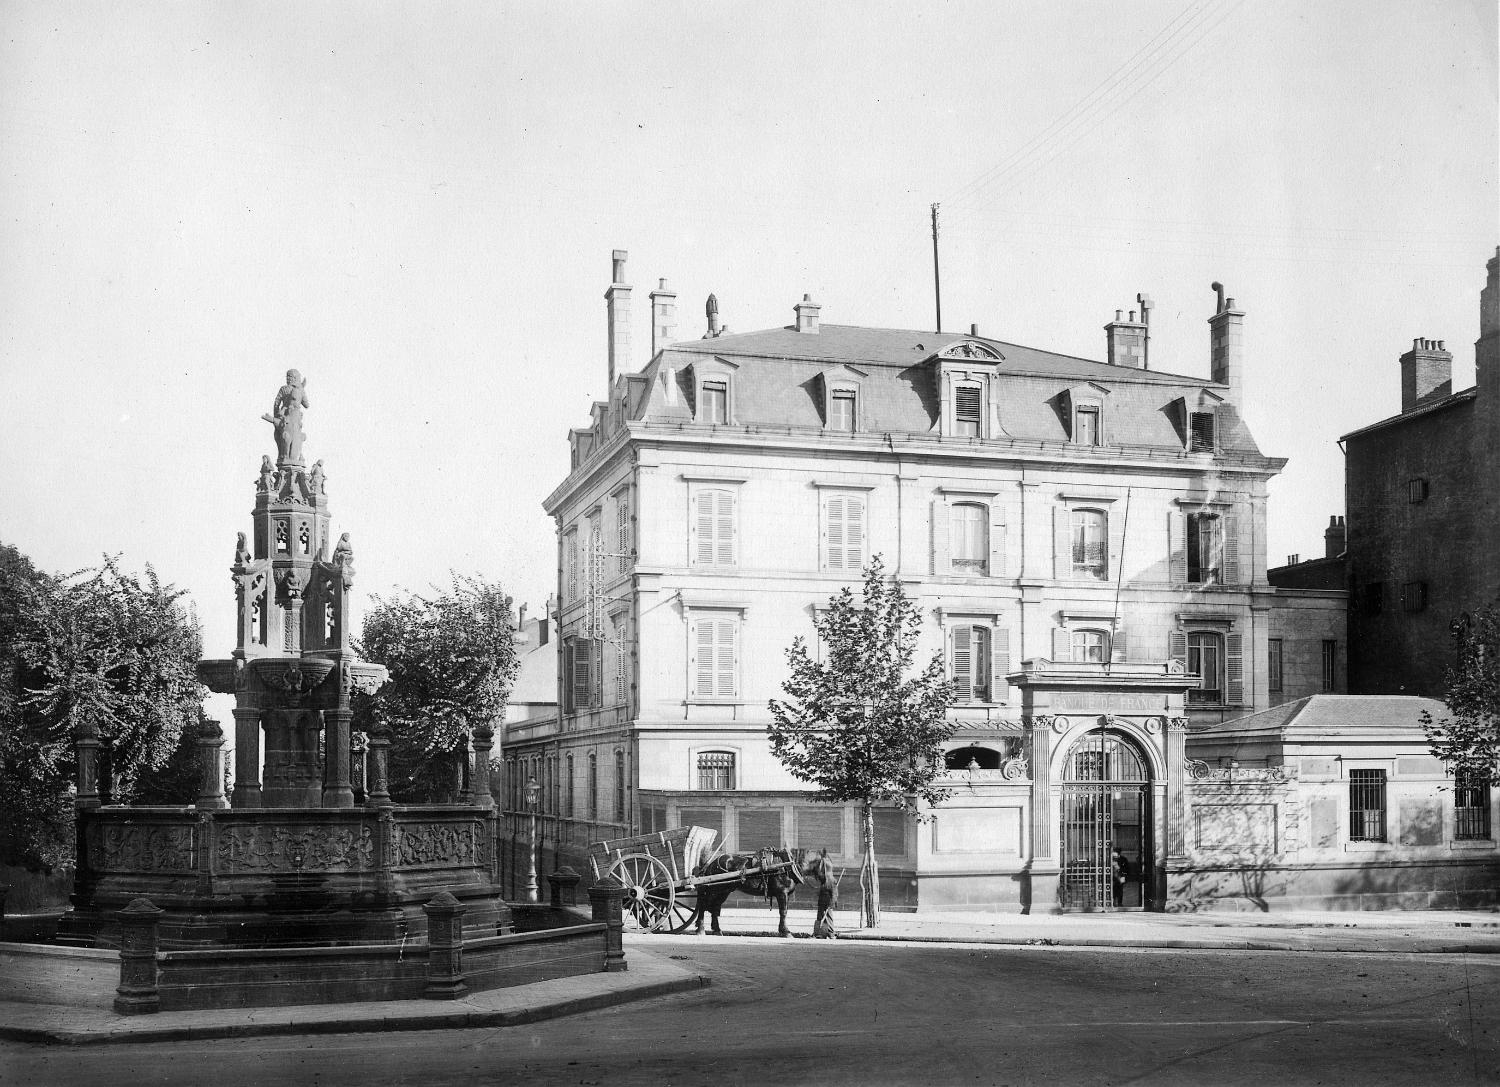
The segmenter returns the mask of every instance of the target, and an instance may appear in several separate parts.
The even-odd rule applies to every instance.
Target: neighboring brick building
[[[1401,358],[1402,413],[1344,435],[1350,601],[1350,691],[1363,694],[1402,694],[1442,697],[1445,672],[1453,658],[1448,625],[1459,614],[1495,600],[1500,593],[1500,281],[1500,257],[1488,261],[1486,284],[1481,293],[1475,387],[1452,391],[1452,355],[1441,340],[1418,339]]]
[[[1124,846],[1139,874],[1126,904],[1163,906],[1167,869],[1183,847],[1183,743],[1189,730],[1342,686],[1344,594],[1274,588],[1266,579],[1266,483],[1285,463],[1261,453],[1239,413],[1245,369],[1240,312],[1221,290],[1209,323],[1211,379],[1147,369],[1147,321],[1120,313],[1105,327],[1107,364],[963,334],[826,325],[805,296],[788,327],[727,335],[712,304],[703,338],[673,343],[675,297],[663,284],[653,292],[650,363],[629,374],[629,293],[620,252],[608,292],[610,400],[594,405],[590,426],[571,432],[571,472],[544,504],[559,526],[559,717],[506,732],[506,808],[517,809],[528,777],[538,782],[546,850],[574,864],[589,840],[692,823],[715,828],[731,850],[783,844],[829,848],[838,864],[859,863],[854,812],[816,805],[769,752],[767,699],[779,696],[791,639],[811,635],[813,614],[878,552],[923,610],[925,653],[941,651],[961,692],[949,765],[961,793],[921,827],[894,811],[880,813],[875,830],[887,905],[1050,906],[1091,893],[1109,842]],[[1103,773],[1106,765],[1134,775],[1103,792],[1070,775]],[[1115,804],[1103,823],[1078,822],[1084,802]],[[1335,642],[1331,689],[1320,654],[1325,641]]]

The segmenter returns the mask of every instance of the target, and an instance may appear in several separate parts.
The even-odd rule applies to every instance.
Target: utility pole
[[[936,328],[937,332],[942,332],[938,237],[938,214],[939,204],[934,202],[931,206],[931,224],[933,248],[934,280],[936,315]]]

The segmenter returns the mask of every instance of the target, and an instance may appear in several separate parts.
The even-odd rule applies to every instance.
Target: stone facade
[[[813,614],[877,553],[924,611],[923,653],[941,653],[963,689],[954,744],[1003,775],[1018,754],[1063,765],[1077,740],[1100,727],[1126,737],[1155,775],[1148,789],[1166,789],[1165,719],[1208,725],[1254,712],[1301,693],[1308,666],[1283,670],[1293,684],[1271,693],[1272,638],[1290,655],[1328,636],[1342,643],[1342,593],[1276,589],[1266,580],[1266,484],[1285,462],[1261,454],[1237,410],[1245,374],[1240,311],[1222,292],[1209,322],[1211,381],[1145,368],[1146,354],[1121,348],[1146,315],[1106,326],[1112,366],[975,336],[831,326],[805,297],[789,327],[729,335],[670,343],[664,304],[653,305],[654,356],[640,373],[619,372],[623,254],[618,254],[607,302],[616,375],[609,401],[594,405],[590,427],[573,431],[570,474],[545,502],[558,527],[559,720],[506,734],[506,807],[517,809],[527,777],[538,781],[545,836],[560,859],[593,838],[691,823],[714,826],[729,849],[785,844],[829,848],[838,864],[858,863],[852,814],[815,806],[769,752],[764,731],[793,637],[811,637]],[[940,838],[890,812],[876,826],[889,906],[962,904],[1052,908],[1061,860],[1041,833],[1058,819],[1057,801],[1027,778],[969,780],[995,817],[951,813]],[[1053,732],[1045,755],[1028,747],[1028,692],[1049,668],[1078,665],[1100,705],[1121,693],[1127,672],[1163,677],[1174,660],[1175,709],[1164,692],[1129,728],[1095,712],[1077,718],[1089,727]],[[1143,846],[1140,904],[1162,905],[1170,822],[1163,798]]]

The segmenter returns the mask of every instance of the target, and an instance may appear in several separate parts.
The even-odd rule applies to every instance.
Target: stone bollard
[[[577,887],[582,878],[580,873],[569,866],[561,866],[547,876],[550,887],[550,905],[554,907],[573,906],[577,904]]]
[[[145,897],[135,898],[125,909],[116,912],[121,928],[120,968],[121,980],[113,1006],[118,1013],[128,1015],[160,1012],[157,965],[158,921],[164,911],[156,907]]]
[[[422,907],[428,919],[429,958],[424,996],[431,999],[452,999],[463,995],[467,990],[462,962],[463,935],[462,930],[462,917],[467,909],[450,893],[443,890]]]
[[[607,876],[588,889],[593,921],[607,924],[605,971],[610,972],[625,971],[628,967],[623,949],[623,886],[613,878]]]

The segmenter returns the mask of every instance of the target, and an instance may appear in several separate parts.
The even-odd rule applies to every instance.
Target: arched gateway
[[[1116,729],[1097,728],[1078,738],[1066,755],[1060,787],[1060,903],[1064,909],[1095,909],[1145,906],[1145,874],[1152,870],[1152,828],[1150,762],[1134,740]],[[1125,878],[1123,886],[1116,890],[1114,849],[1124,856],[1119,867]]]

